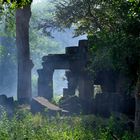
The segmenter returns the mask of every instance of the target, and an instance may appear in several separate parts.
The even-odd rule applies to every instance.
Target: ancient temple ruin
[[[68,82],[68,88],[64,88],[63,91],[63,95],[64,97],[70,95],[75,95],[76,88],[79,92],[79,97],[82,99],[90,100],[93,93],[92,91],[93,87],[90,77],[87,72],[88,52],[88,41],[86,40],[80,40],[78,46],[67,47],[66,49],[66,53],[64,54],[50,54],[42,58],[43,62],[42,64],[43,68],[38,70],[39,77],[38,80],[38,96],[41,96],[46,98],[50,101],[53,97],[53,76],[54,70],[61,69],[67,70],[66,71],[66,75]]]
[[[73,112],[79,108],[78,104],[80,104],[82,109],[86,111],[86,113],[91,113],[98,114],[106,116],[109,116],[111,112],[119,112],[124,113],[130,116],[134,116],[134,112],[135,104],[134,98],[124,95],[125,91],[125,85],[128,80],[117,71],[112,70],[103,69],[100,71],[96,72],[96,74],[94,77],[90,75],[90,71],[88,70],[89,58],[89,50],[88,41],[86,40],[80,40],[78,46],[66,47],[65,54],[50,54],[42,58],[42,64],[43,68],[38,70],[39,77],[38,78],[38,95],[47,99],[50,100],[53,98],[53,77],[54,71],[58,69],[65,70],[66,70],[65,74],[67,78],[68,84],[68,88],[63,88],[64,107],[62,103],[62,107],[71,112]],[[100,85],[102,89],[102,93],[99,93],[95,98],[94,93],[94,89],[95,85]],[[77,89],[79,93],[79,95],[76,100],[76,98],[72,95],[75,95],[76,91]],[[72,100],[74,99],[76,103],[75,106]],[[69,106],[65,107],[66,103]],[[73,99],[68,97],[74,97]],[[65,99],[69,99],[69,100],[65,100]]]

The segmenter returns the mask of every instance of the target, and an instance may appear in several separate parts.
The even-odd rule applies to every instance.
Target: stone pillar
[[[29,22],[31,15],[31,6],[30,4],[22,8],[18,8],[16,11],[16,39],[17,51],[18,69],[18,78],[17,93],[17,97],[19,102],[21,103],[30,102],[31,98],[31,70],[33,66],[33,64],[31,60],[30,59],[29,39]]]
[[[51,100],[53,97],[53,75],[54,71],[51,66],[48,65],[47,67],[49,68],[44,68],[43,66],[43,69],[38,70],[39,77],[38,80],[38,96],[41,96],[47,98],[49,100]]]
[[[80,61],[79,59],[81,68],[80,70],[81,72],[81,70],[84,71],[87,65],[88,59],[88,40],[79,40],[79,47]]]
[[[79,97],[84,100],[91,100],[91,99],[93,96],[93,86],[91,81],[91,77],[89,75],[89,71],[87,70],[88,66],[87,67],[88,61],[88,41],[86,40],[80,40],[79,43],[79,54],[80,52],[79,67],[80,65],[78,76],[79,77],[78,82]]]
[[[88,77],[88,76],[83,74],[83,76],[82,74],[79,78],[78,87],[79,93],[79,97],[84,100],[91,100],[93,96],[94,89],[91,79],[90,81],[90,77]]]
[[[66,94],[69,95],[75,95],[75,91],[77,87],[77,82],[78,78],[77,80],[77,75],[72,73],[71,71],[66,71],[66,75],[68,83],[68,89],[64,89],[63,93],[64,93],[65,96]]]

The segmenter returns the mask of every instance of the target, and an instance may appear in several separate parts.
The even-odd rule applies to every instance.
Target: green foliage
[[[47,55],[49,53],[61,53],[61,48],[59,47],[59,43],[54,39],[50,37],[49,31],[46,29],[50,28],[48,24],[51,22],[48,22],[52,19],[53,19],[54,4],[47,2],[49,1],[45,1],[37,4],[33,4],[32,7],[32,15],[30,23],[30,39],[31,53],[33,57],[34,60],[39,62],[40,61],[42,56]]]
[[[140,50],[139,37],[140,31],[139,27],[140,23],[140,18],[139,14],[140,8],[139,9],[140,2],[136,0],[129,0],[127,1],[121,0],[74,0],[76,1],[71,0],[63,1],[56,5],[56,18],[60,27],[62,28],[67,27],[71,27],[74,23],[75,29],[76,27],[75,34],[77,35],[87,33],[90,43],[90,60],[89,69],[94,72],[105,69],[111,69],[116,70],[122,72],[131,78],[135,84],[137,80],[137,75],[139,67],[140,61],[139,63],[140,57],[139,58]]]
[[[96,32],[111,32],[109,33],[118,32],[123,26],[123,28],[127,28],[130,23],[132,24],[132,28],[128,30],[133,30],[133,32],[138,32],[137,30],[134,31],[133,28],[138,28],[138,25],[137,27],[132,23],[139,23],[138,18],[139,20],[139,1],[134,0],[134,1],[114,0],[74,0],[76,1],[70,0],[62,0],[64,1],[59,1],[56,5],[56,20],[61,27],[69,27],[73,24],[76,25],[76,35],[85,33],[92,34],[96,34]]]
[[[7,35],[11,36],[10,35],[14,36],[13,35],[15,36],[15,31],[14,33],[15,29],[15,10],[18,8],[22,8],[31,4],[32,2],[32,0],[19,0],[21,1],[17,0],[0,0],[0,23],[3,27],[4,25],[4,31],[6,28],[6,30],[9,34]]]
[[[9,7],[11,5],[7,4],[3,4],[4,5],[1,5],[0,20],[0,32],[1,36],[4,36],[15,37],[15,11]]]
[[[113,140],[113,139],[112,135],[122,140],[139,140],[140,138],[131,133],[132,132],[118,130],[121,129],[121,124],[112,117],[111,117],[109,121],[108,120],[104,120],[101,118],[93,116],[88,116],[62,117],[58,116],[49,118],[41,115],[41,114],[32,115],[31,113],[26,111],[27,110],[21,110],[23,111],[18,111],[13,118],[9,119],[7,117],[5,112],[1,115],[0,126],[0,139],[3,140],[26,140],[24,139],[33,140],[84,140],[92,140],[90,139],[98,140],[96,139],[105,140]]]
[[[0,57],[1,59],[4,55],[4,47],[2,46],[0,46]]]
[[[92,139],[92,135],[90,134],[92,131],[91,129],[89,134],[89,130],[85,130],[80,124],[80,120],[78,118],[74,120],[71,119],[73,118],[62,119],[58,117],[53,119],[45,118],[39,114],[34,116],[29,113],[25,112],[26,114],[26,115],[23,113],[14,115],[16,116],[11,120],[8,120],[6,116],[3,116],[3,118],[0,122],[0,138],[4,140],[22,140],[26,139],[33,140],[42,140],[46,139],[51,140],[59,140],[82,139]],[[21,116],[19,120],[19,115]]]
[[[37,11],[34,13],[36,14],[33,14],[32,19],[33,20],[35,21],[33,25],[33,28],[35,28],[40,31],[40,33],[44,35],[45,36],[51,36],[51,32],[55,29],[54,14],[55,8],[54,3],[53,3],[49,1],[43,1],[41,2],[37,3],[39,4],[34,4],[32,5],[32,9],[33,13],[35,12],[33,11]]]
[[[26,6],[32,3],[32,0],[0,0],[0,4],[2,5],[3,4],[9,4],[10,8],[12,8],[12,9]]]

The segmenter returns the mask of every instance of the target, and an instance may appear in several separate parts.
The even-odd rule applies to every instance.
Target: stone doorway
[[[65,75],[65,71],[67,70],[54,70],[53,77],[53,94],[55,98],[56,96],[59,97],[59,96],[62,97],[63,95],[63,90],[64,88],[68,88],[68,84],[67,77]]]

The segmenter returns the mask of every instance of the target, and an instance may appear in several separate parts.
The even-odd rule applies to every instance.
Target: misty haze
[[[27,0],[29,1],[22,0],[0,0],[0,140],[93,140],[140,140],[140,47],[140,7],[139,9],[140,2],[135,0],[112,0],[110,1],[104,0]]]

